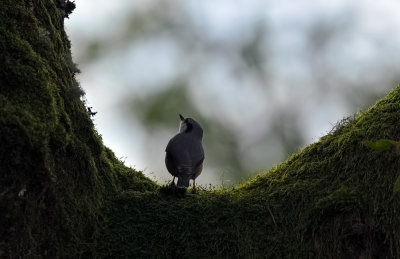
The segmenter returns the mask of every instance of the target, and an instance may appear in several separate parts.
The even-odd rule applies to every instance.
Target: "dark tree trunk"
[[[81,99],[83,92],[73,75],[78,71],[71,59],[70,44],[64,30],[64,16],[69,13],[68,4],[61,0],[52,1],[40,0],[2,0],[0,6],[0,151],[0,257],[24,257],[31,258],[36,255],[63,256],[76,254],[82,249],[79,245],[85,242],[90,246],[99,230],[99,212],[104,203],[105,196],[115,192],[120,188],[119,179],[127,176],[131,179],[136,178],[139,182],[133,188],[140,190],[152,188],[153,184],[139,173],[124,167],[114,156],[112,152],[103,146],[101,139],[95,130],[87,110]]]

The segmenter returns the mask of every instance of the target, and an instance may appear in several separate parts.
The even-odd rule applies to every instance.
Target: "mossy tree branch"
[[[0,217],[0,257],[67,256],[81,255],[91,257],[145,256],[186,257],[243,257],[298,258],[320,257],[327,258],[353,258],[400,257],[399,196],[393,190],[394,182],[400,174],[398,154],[392,150],[377,151],[364,146],[362,142],[383,139],[398,141],[400,137],[400,87],[395,88],[390,94],[368,110],[340,123],[334,131],[290,157],[278,166],[235,188],[215,191],[206,191],[180,198],[160,192],[160,188],[140,173],[124,166],[103,143],[94,128],[87,109],[80,98],[83,93],[74,77],[77,70],[71,59],[70,45],[63,28],[64,8],[60,1],[30,0],[3,0],[0,9],[0,63],[2,68],[0,75],[0,211],[5,213]]]

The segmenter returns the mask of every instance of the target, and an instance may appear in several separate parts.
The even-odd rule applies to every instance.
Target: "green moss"
[[[61,1],[27,0],[4,0],[0,9],[0,110],[0,211],[5,212],[0,219],[0,257],[140,257],[303,258],[317,257],[326,258],[400,258],[400,241],[399,194],[392,191],[399,174],[399,156],[392,150],[377,151],[366,147],[362,142],[386,139],[398,141],[400,137],[400,87],[395,88],[388,96],[366,111],[344,120],[329,134],[295,154],[269,171],[230,189],[207,191],[200,190],[198,194],[174,195],[152,182],[141,173],[123,165],[108,148],[104,147],[85,106],[80,99],[83,93],[74,77],[77,70],[71,59],[70,44],[63,29],[64,12],[56,7]]]
[[[80,98],[83,93],[73,75],[78,71],[71,60],[70,45],[63,28],[64,13],[51,1],[7,1],[2,2],[0,10],[0,61],[1,67],[0,80],[0,210],[4,213],[0,220],[0,257],[71,256],[79,253],[84,248],[90,250],[102,224],[102,216],[101,211],[109,196],[121,189],[128,180],[138,183],[136,191],[155,188],[155,184],[146,178],[141,173],[125,167],[103,144],[95,129],[86,109]]]

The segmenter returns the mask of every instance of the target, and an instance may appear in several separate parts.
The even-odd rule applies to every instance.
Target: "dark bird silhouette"
[[[179,133],[174,136],[169,142],[166,148],[166,155],[165,159],[166,167],[173,177],[171,186],[175,186],[175,177],[178,177],[177,188],[185,188],[189,187],[189,182],[191,178],[193,181],[193,191],[195,191],[195,179],[199,176],[202,171],[204,158],[204,152],[202,144],[203,130],[199,123],[191,118],[184,118],[180,113],[179,115],[181,120],[180,124]]]

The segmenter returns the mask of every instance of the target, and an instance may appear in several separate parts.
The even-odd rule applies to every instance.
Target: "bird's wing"
[[[178,177],[178,186],[182,186],[189,187],[189,181],[192,177],[199,170],[196,170],[202,163],[204,159],[204,152],[202,147],[201,142],[197,142],[192,139],[186,139],[186,135],[179,134],[171,139],[166,148],[166,153],[167,169],[174,175]]]

